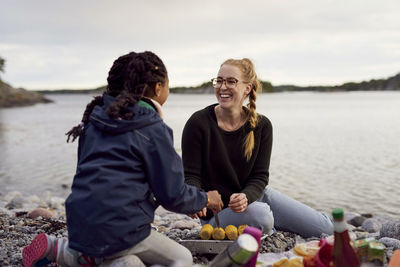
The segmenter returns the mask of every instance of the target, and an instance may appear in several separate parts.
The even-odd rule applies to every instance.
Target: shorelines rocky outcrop
[[[41,94],[36,92],[30,91],[20,88],[14,88],[10,85],[0,80],[0,108],[9,107],[23,106],[27,106],[32,105],[38,103],[49,103],[54,101],[48,99]]]
[[[30,196],[26,197],[17,192],[11,192],[0,198],[0,266],[22,266],[22,249],[31,242],[36,235],[43,232],[60,238],[68,235],[65,218],[64,199],[54,196],[49,192],[45,192],[40,199],[38,196]],[[347,212],[346,217],[351,235],[356,239],[372,237],[385,245],[385,266],[395,250],[400,248],[400,221],[395,219],[364,214],[363,215]],[[152,228],[177,241],[183,240],[198,239],[201,226],[199,220],[194,220],[185,215],[173,213],[159,207],[156,212]],[[317,237],[304,239],[300,236],[293,233],[278,231],[262,240],[258,261],[259,260],[267,267],[280,258],[294,256],[293,247],[297,244],[320,239]],[[206,264],[212,259],[212,254],[199,255],[193,254],[195,266]]]

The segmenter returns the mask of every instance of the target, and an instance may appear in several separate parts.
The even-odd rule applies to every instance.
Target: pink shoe
[[[22,255],[23,263],[25,267],[29,267],[38,266],[35,264],[40,263],[37,265],[41,266],[52,262],[46,259],[46,258],[50,253],[53,247],[52,240],[46,234],[42,233],[36,236],[33,240],[30,245],[26,246],[23,250]]]

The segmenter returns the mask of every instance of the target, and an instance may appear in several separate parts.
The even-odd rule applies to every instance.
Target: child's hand
[[[223,203],[220,195],[217,190],[212,190],[214,191],[208,191],[207,194],[208,198],[208,202],[206,207],[212,210],[214,213],[217,212],[221,211],[223,207]]]
[[[204,208],[195,214],[188,215],[189,217],[193,219],[197,219],[197,218],[206,216],[207,210],[207,209],[205,206]]]
[[[232,211],[237,212],[242,212],[247,209],[248,204],[248,200],[245,194],[243,193],[235,193],[231,195],[229,205],[228,205],[231,209]]]

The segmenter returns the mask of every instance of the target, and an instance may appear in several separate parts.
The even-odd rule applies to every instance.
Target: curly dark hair
[[[67,133],[67,143],[72,136],[72,142],[83,133],[84,126],[89,122],[89,118],[95,106],[104,104],[103,97],[106,94],[115,97],[115,101],[109,105],[106,112],[109,117],[114,119],[119,118],[129,120],[134,114],[127,108],[134,104],[144,96],[151,93],[149,89],[153,88],[159,82],[165,84],[167,77],[167,71],[165,66],[161,59],[155,53],[148,51],[139,53],[131,52],[122,56],[115,60],[109,72],[107,80],[108,84],[106,91],[101,96],[97,96],[86,106],[81,123],[74,127]]]

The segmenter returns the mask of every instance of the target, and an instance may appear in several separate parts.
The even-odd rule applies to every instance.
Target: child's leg
[[[57,240],[56,247],[57,255],[56,260],[55,260],[58,265],[65,266],[77,267],[78,266],[96,266],[95,258],[87,256],[73,249],[69,248],[68,243],[68,239],[66,238],[61,238]]]
[[[182,266],[192,266],[193,259],[191,253],[188,249],[176,242],[170,239],[165,235],[152,230],[149,236],[145,239],[133,247],[115,254],[104,259],[108,261],[128,255],[135,255],[139,257],[143,262],[150,265],[154,264],[158,264],[164,266],[168,266],[175,262],[179,262],[182,263]]]
[[[218,213],[218,217],[220,222],[220,227],[224,228],[228,225],[233,225],[237,226],[245,224],[251,226],[261,229],[263,233],[271,234],[273,232],[274,222],[274,217],[272,213],[268,204],[256,201],[250,204],[245,211],[238,213],[232,211],[229,207],[224,209]],[[209,223],[214,227],[216,226],[214,216],[209,221],[201,220],[201,224]]]
[[[126,255],[115,259],[111,259],[103,261],[99,266],[100,267],[128,267],[126,266],[135,267],[146,267],[142,261],[141,262],[140,258],[135,255]]]
[[[24,248],[22,253],[23,263],[25,267],[37,267],[46,265],[52,262],[56,262],[58,264],[62,266],[81,266],[81,264],[85,264],[88,266],[95,265],[94,258],[83,255],[79,252],[69,248],[67,238],[59,238],[41,233],[34,238],[30,245]]]
[[[25,267],[38,266],[42,266],[54,261],[56,256],[56,238],[52,236],[47,235],[43,233],[41,233],[34,238],[30,245],[26,246],[23,250],[22,255],[23,263]]]

